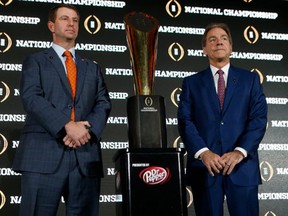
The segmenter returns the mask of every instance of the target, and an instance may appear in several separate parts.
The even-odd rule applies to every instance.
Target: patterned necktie
[[[224,101],[225,91],[225,81],[223,76],[224,72],[222,70],[218,70],[217,73],[219,74],[218,83],[218,96],[220,107],[221,111],[223,106]]]
[[[67,76],[70,86],[72,94],[73,100],[74,101],[76,93],[76,86],[77,72],[76,65],[74,61],[71,53],[67,50],[64,53],[65,57],[66,55],[66,59],[65,63],[67,72]],[[75,113],[74,106],[73,104],[71,116],[71,120],[74,121],[75,119]]]

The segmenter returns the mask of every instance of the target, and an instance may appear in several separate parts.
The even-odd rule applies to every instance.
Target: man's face
[[[228,36],[226,32],[221,28],[212,28],[208,33],[206,39],[206,45],[203,49],[204,54],[208,56],[210,63],[216,63],[223,62],[227,63],[229,62],[229,58],[232,51],[232,46]]]
[[[57,10],[55,21],[54,23],[50,21],[49,21],[48,25],[50,30],[53,34],[54,42],[64,42],[75,41],[78,35],[79,25],[79,18],[77,14],[74,10],[68,8],[62,7]]]

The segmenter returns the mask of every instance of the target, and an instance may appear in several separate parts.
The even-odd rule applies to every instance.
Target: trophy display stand
[[[181,149],[171,148],[162,149],[158,148],[149,149],[126,149],[118,150],[113,159],[114,159],[116,171],[115,180],[116,195],[117,199],[116,206],[116,216],[187,216],[187,211],[186,190],[185,183],[183,178],[184,174],[183,163],[183,152]]]

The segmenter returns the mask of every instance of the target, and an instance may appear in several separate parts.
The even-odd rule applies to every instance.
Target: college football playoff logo
[[[173,59],[175,61],[180,61],[184,56],[184,50],[183,48],[179,43],[175,42],[171,44],[168,49],[168,53],[171,59]]]
[[[4,53],[6,52],[10,49],[12,45],[12,41],[8,34],[4,32],[0,32],[0,53]]]
[[[256,72],[259,76],[261,85],[263,83],[264,79],[264,77],[260,70],[259,70],[255,68],[254,68],[250,71],[252,72]]]
[[[0,133],[0,155],[2,155],[6,150],[8,146],[8,142],[6,138]]]
[[[270,181],[272,178],[274,174],[274,172],[273,168],[270,163],[266,162],[268,161],[264,161],[260,163],[261,175],[261,179],[266,182]]]
[[[244,37],[247,42],[251,44],[255,44],[258,40],[259,38],[259,34],[255,27],[251,26],[248,26],[244,31]]]
[[[181,13],[182,9],[180,4],[175,0],[171,0],[167,2],[166,7],[166,11],[168,14],[170,16],[174,18],[178,17]]]
[[[0,103],[4,102],[8,98],[10,94],[10,90],[8,86],[5,82],[1,81],[0,86]],[[1,85],[2,83],[2,87]]]
[[[6,198],[3,192],[1,190],[0,192],[0,199],[1,197],[0,202],[0,211],[2,209],[6,202]]]
[[[101,28],[101,23],[99,19],[94,15],[91,15],[87,17],[84,22],[84,26],[87,32],[89,32],[91,34],[96,34]]]
[[[172,92],[170,96],[171,101],[177,108],[178,106],[178,104],[180,100],[179,98],[182,90],[181,88],[175,88]]]
[[[5,6],[7,6],[13,2],[13,0],[3,1],[5,0],[0,0],[0,5]]]

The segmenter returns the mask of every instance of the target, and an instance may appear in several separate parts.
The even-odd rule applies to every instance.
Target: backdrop
[[[231,58],[232,64],[245,68],[259,74],[266,94],[269,111],[268,118],[267,132],[259,147],[261,173],[263,182],[259,189],[260,211],[260,216],[286,216],[288,211],[287,201],[288,197],[287,179],[288,175],[287,152],[288,148],[287,135],[288,129],[287,105],[288,99],[287,50],[288,30],[287,1],[235,0],[231,1],[215,0],[133,0],[127,1],[87,0],[0,0],[0,215],[7,216],[17,215],[19,205],[21,201],[20,190],[20,176],[11,170],[12,161],[19,142],[19,136],[25,120],[25,113],[22,108],[19,95],[19,81],[23,59],[27,54],[40,51],[50,46],[52,38],[47,26],[47,12],[55,3],[71,3],[78,7],[81,13],[80,32],[77,42],[76,49],[82,56],[100,63],[107,83],[113,105],[113,109],[101,143],[103,154],[105,176],[103,180],[100,201],[100,216],[114,216],[116,199],[114,187],[114,164],[112,159],[117,150],[128,147],[126,103],[127,98],[134,95],[132,72],[130,62],[123,19],[126,14],[132,11],[145,12],[155,17],[160,22],[159,35],[158,54],[155,75],[155,94],[165,97],[168,140],[169,147],[180,147],[184,145],[178,135],[176,113],[183,78],[207,67],[208,62],[202,51],[201,40],[204,29],[209,22],[225,22],[230,26],[234,42]],[[193,215],[193,197],[187,187],[187,195],[189,215]],[[63,202],[60,207],[58,215],[64,215]]]

